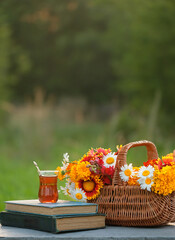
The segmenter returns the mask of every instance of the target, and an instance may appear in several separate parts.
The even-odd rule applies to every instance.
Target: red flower
[[[112,181],[113,180],[108,177],[108,176],[104,176],[103,179],[103,183],[107,185],[111,185]]]
[[[157,164],[158,159],[151,159],[153,160],[149,160],[143,163],[145,167],[149,166],[150,165],[154,167],[154,165],[158,165]]]
[[[111,179],[113,177],[115,169],[113,168],[115,167],[111,167],[107,168],[103,166],[101,169],[102,174],[105,175],[111,176]]]
[[[97,163],[100,167],[103,166],[104,162],[102,159],[97,159],[97,161],[96,159]]]
[[[159,171],[163,166],[163,164],[160,158],[158,161],[158,167]]]
[[[84,155],[82,159],[81,158],[81,162],[87,162],[85,161],[89,162],[90,162],[90,161],[92,157],[88,155]]]
[[[168,165],[170,166],[175,163],[175,160],[174,162],[173,157],[165,156],[166,157],[162,157],[162,161],[161,159],[159,159],[158,163],[158,167],[159,171],[162,167],[164,167]]]
[[[93,148],[89,150],[87,154],[90,156],[94,156],[95,153]]]
[[[173,157],[162,157],[162,159],[165,165],[171,165],[172,161],[173,162],[175,161],[171,158]]]
[[[89,178],[89,182],[94,182],[94,187],[92,189],[88,189],[88,190],[84,188],[84,184],[82,183],[87,182],[83,180],[79,180],[77,183],[77,187],[83,190],[85,193],[88,200],[95,199],[100,193],[100,189],[103,188],[103,182],[99,176],[97,175],[92,175],[90,179]]]
[[[100,154],[101,153],[104,155],[106,155],[112,151],[109,149],[98,148],[97,150],[96,148],[96,152]]]

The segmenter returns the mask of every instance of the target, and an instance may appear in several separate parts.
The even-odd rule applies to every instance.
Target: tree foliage
[[[117,100],[121,107],[127,106],[134,111],[138,111],[145,116],[149,114],[152,105],[160,95],[159,111],[162,115],[161,121],[169,121],[168,125],[172,127],[175,116],[174,110],[175,106],[174,96],[175,76],[175,5],[174,0],[117,0],[97,0],[93,1],[71,0],[64,1],[60,0],[27,0],[23,1],[15,0],[3,0],[0,4],[0,49],[0,72],[1,100],[10,96],[13,101],[23,101],[28,97],[32,97],[36,87],[41,86],[48,95],[52,94],[58,99],[64,95],[85,97],[90,102],[103,102]]]

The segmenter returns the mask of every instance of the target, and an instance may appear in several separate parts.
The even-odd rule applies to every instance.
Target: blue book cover
[[[95,229],[104,228],[105,226],[105,215],[103,214],[98,214],[96,213],[92,214],[70,215],[59,215],[51,216],[27,213],[15,212],[5,212],[5,211],[0,213],[0,221],[3,226],[9,226],[23,228],[27,228],[32,229],[49,232],[56,233],[71,231],[87,230],[91,229]]]
[[[48,215],[69,215],[74,214],[93,213],[97,213],[98,211],[98,206],[96,203],[92,203],[80,202],[63,200],[59,200],[55,203],[40,203],[38,199],[33,199],[35,200],[25,200],[7,201],[5,202],[6,206],[6,208],[5,206],[6,211],[11,211],[29,213],[39,214]]]

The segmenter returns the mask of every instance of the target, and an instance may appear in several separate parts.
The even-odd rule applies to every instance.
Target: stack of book
[[[73,201],[60,200],[56,203],[51,203],[45,204],[41,203],[37,200],[20,200],[16,201],[5,201],[6,206],[5,211],[0,213],[0,221],[2,225],[6,226],[10,226],[23,228],[27,228],[55,233],[71,231],[85,230],[103,228],[105,227],[105,215],[101,214],[98,214],[98,205],[94,203],[73,202]]]

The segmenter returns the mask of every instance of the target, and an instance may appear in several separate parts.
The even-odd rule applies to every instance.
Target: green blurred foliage
[[[0,152],[1,154],[0,159],[1,163],[0,168],[0,179],[1,183],[0,188],[0,211],[4,209],[5,206],[4,201],[22,199],[36,199],[38,194],[39,182],[37,171],[32,161],[36,161],[41,169],[56,169],[57,166],[61,166],[61,162],[63,158],[63,153],[68,152],[70,156],[70,161],[81,159],[84,154],[92,147],[98,147],[111,148],[114,152],[116,149],[116,145],[126,143],[121,141],[119,132],[117,137],[110,133],[110,126],[106,123],[90,123],[80,124],[74,123],[62,124],[58,124],[57,119],[53,119],[41,121],[35,121],[30,119],[31,126],[26,126],[26,122],[19,121],[18,125],[12,122],[4,127],[0,127]],[[143,165],[143,162],[147,160],[146,149],[145,147],[131,149],[128,153],[127,158],[128,163],[132,162],[134,166],[138,166]],[[155,143],[158,149],[159,157],[173,151],[173,145],[170,141],[167,146],[162,149],[162,147],[157,140]],[[60,199],[66,199],[62,192],[60,192]],[[58,188],[64,185],[64,182],[58,182]]]
[[[114,94],[114,90],[111,86],[114,81],[114,77],[110,63],[110,55],[100,45],[101,35],[104,31],[106,23],[105,19],[101,19],[96,18],[97,7],[91,6],[91,1],[57,1],[53,0],[49,1],[33,1],[29,0],[20,2],[15,0],[11,1],[1,1],[2,12],[6,13],[6,21],[9,25],[12,32],[11,37],[13,40],[13,48],[17,49],[16,56],[10,61],[11,69],[11,73],[16,76],[17,75],[18,80],[14,88],[14,98],[21,101],[27,96],[31,97],[36,87],[41,86],[45,90],[48,95],[51,94],[56,96],[73,95],[73,96],[80,95],[87,97],[90,100],[94,99],[95,101],[107,99],[112,90]],[[16,68],[18,65],[18,71]]]
[[[111,48],[113,67],[118,77],[118,81],[116,81],[116,88],[122,96],[122,107],[124,102],[129,108],[143,116],[148,116],[154,103],[159,101],[157,123],[164,127],[165,132],[175,132],[175,127],[173,123],[175,119],[175,107],[174,94],[173,94],[175,86],[175,71],[174,67],[175,61],[175,47],[174,43],[175,37],[175,5],[173,0],[163,1],[165,0],[157,1],[139,1],[135,0],[133,1],[109,1],[115,6],[111,12],[108,30],[107,34],[105,33],[106,40],[105,43],[106,48]],[[105,4],[109,7],[110,4]]]
[[[175,7],[174,0],[132,0],[117,0],[97,0],[93,1],[69,0],[65,1],[59,0],[40,0],[36,1],[32,0],[21,1],[17,0],[5,0],[0,2],[0,21],[1,25],[0,44],[1,48],[0,55],[0,73],[1,99],[9,98],[14,101],[21,102],[33,96],[36,87],[42,87],[47,96],[52,95],[57,99],[65,95],[74,96],[83,96],[90,102],[96,103],[116,100],[122,108],[126,106],[146,117],[149,115],[150,109],[158,94],[161,94],[158,113],[159,113],[158,125],[167,125],[165,132],[175,130],[174,124],[175,114],[174,88],[175,82],[175,47],[174,43],[175,37]]]
[[[154,142],[158,148],[160,156],[174,150],[175,130],[175,102],[174,98],[175,76],[175,0],[169,0],[79,0],[0,0],[0,124],[1,182],[6,182],[2,187],[0,201],[15,199],[36,197],[37,175],[32,183],[31,179],[34,171],[31,161],[36,160],[42,168],[53,168],[60,164],[63,152],[69,152],[72,160],[78,159],[91,147],[110,147],[115,150],[115,144],[124,144],[142,139],[148,139]],[[131,153],[132,158],[139,164],[143,162],[142,153]],[[37,89],[42,89],[44,97],[36,97]],[[69,101],[63,101],[64,97],[69,97]],[[56,105],[50,103],[53,98]],[[73,98],[81,100],[73,102]],[[56,155],[59,159],[57,162]]]

